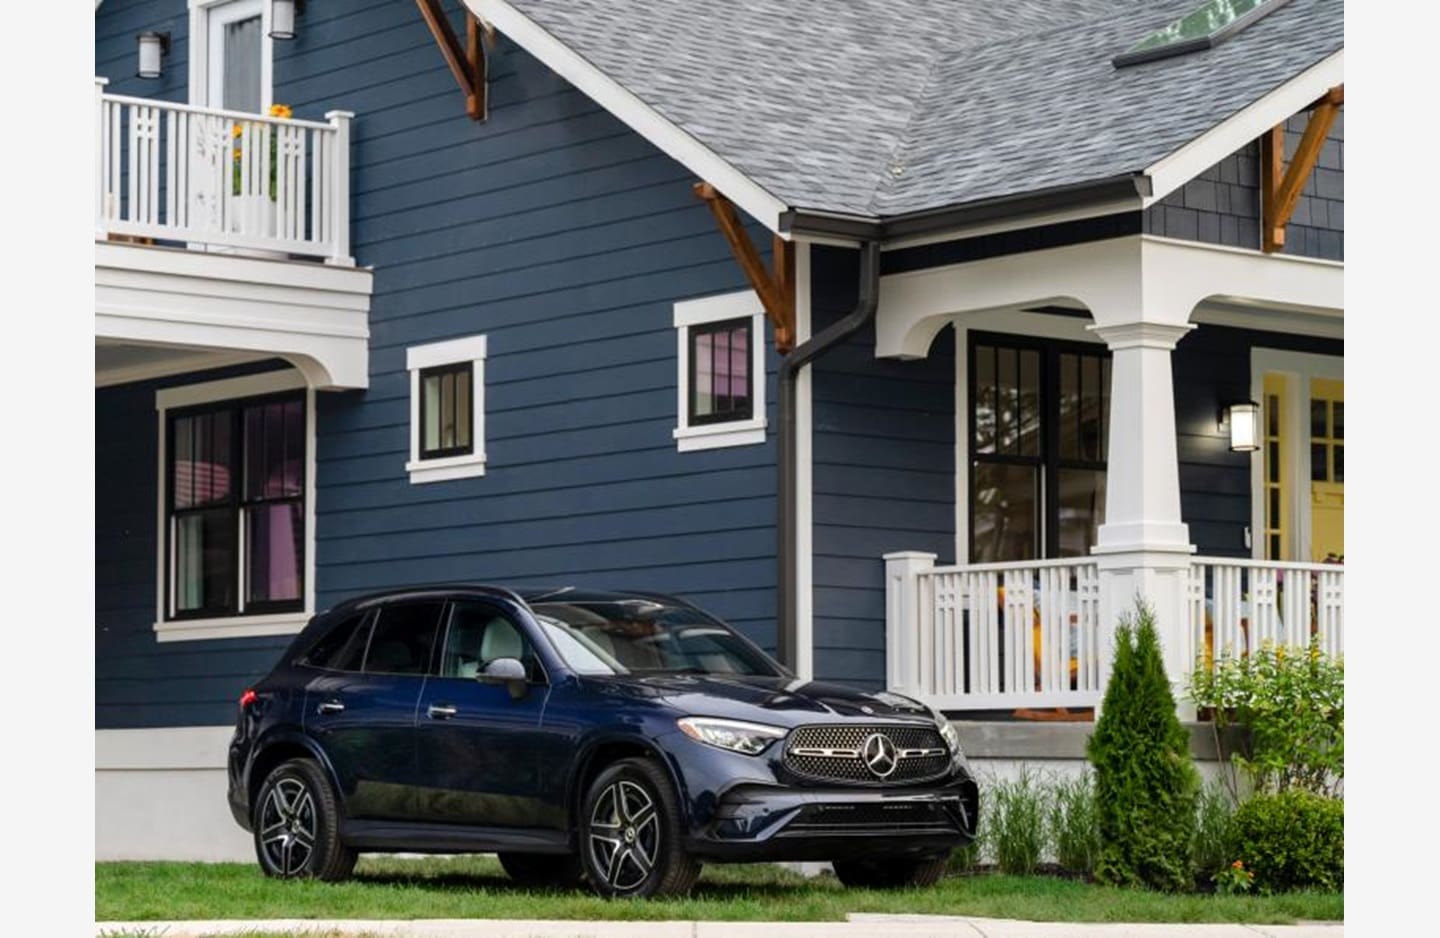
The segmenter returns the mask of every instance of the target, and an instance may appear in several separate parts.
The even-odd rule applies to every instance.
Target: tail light
[[[255,689],[246,689],[239,698],[239,707],[243,710],[256,701],[257,695]]]

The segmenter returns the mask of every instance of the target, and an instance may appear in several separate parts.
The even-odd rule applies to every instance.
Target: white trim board
[[[813,467],[813,364],[801,369],[796,380],[795,417],[796,442],[795,453],[795,557],[796,571],[795,669],[797,677],[806,681],[814,679],[814,648]],[[798,243],[795,249],[795,343],[798,347],[812,336],[812,270],[810,244]]]
[[[787,206],[724,159],[523,14],[505,0],[463,0],[473,13],[499,30],[587,96],[703,180],[715,185],[726,197],[774,233],[788,239],[790,235],[780,232],[779,221]]]
[[[406,367],[409,374],[409,458],[405,467],[412,485],[484,476],[486,468],[485,433],[485,365],[488,354],[488,341],[486,335],[476,335],[411,347],[406,351]],[[420,371],[432,367],[466,363],[472,366],[471,425],[472,453],[449,457],[422,459],[420,455],[420,408],[421,400]]]
[[[677,406],[676,427],[672,432],[679,453],[737,446],[763,444],[766,437],[766,387],[768,377],[765,366],[766,339],[764,309],[752,289],[677,302],[673,307],[673,325],[676,330],[677,352]],[[751,316],[751,361],[752,417],[748,419],[693,426],[689,425],[689,327],[713,322],[740,318]]]

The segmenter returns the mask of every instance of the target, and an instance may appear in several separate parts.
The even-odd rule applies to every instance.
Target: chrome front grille
[[[925,726],[873,724],[831,724],[803,726],[792,731],[786,744],[784,764],[791,773],[810,780],[859,785],[886,785],[922,782],[942,776],[948,771],[951,761],[949,752],[937,729]],[[887,762],[880,757],[893,752],[893,769],[885,773]],[[874,736],[884,737],[890,746],[870,741]],[[871,768],[870,761],[878,762],[879,771]],[[867,743],[870,747],[867,761]]]

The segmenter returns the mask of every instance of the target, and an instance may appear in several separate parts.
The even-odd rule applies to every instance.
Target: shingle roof
[[[1194,8],[1200,0],[566,0],[509,0],[525,15],[787,205],[796,209],[884,217],[1139,172],[1343,47],[1343,0],[1295,0],[1211,50],[1115,70],[1110,59],[1146,34]]]

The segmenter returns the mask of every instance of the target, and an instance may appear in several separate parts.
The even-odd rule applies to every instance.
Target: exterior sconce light
[[[271,0],[270,38],[278,40],[293,40],[296,36],[295,23],[296,15],[304,11],[304,0]]]
[[[1260,449],[1260,405],[1253,401],[1230,404],[1222,413],[1222,417],[1228,419],[1229,425],[1230,448],[1231,452],[1250,452]]]
[[[162,57],[168,53],[170,46],[170,32],[145,31],[137,35],[138,47],[138,60],[137,77],[144,79],[159,79],[162,75]]]

